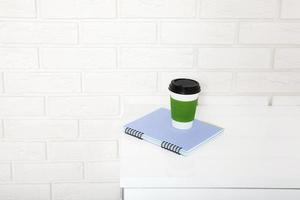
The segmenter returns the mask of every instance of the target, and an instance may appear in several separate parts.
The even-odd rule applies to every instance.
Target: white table
[[[264,106],[258,107],[222,106],[199,107],[197,115],[199,119],[216,124],[225,128],[224,132],[198,149],[187,157],[181,156],[125,134],[121,134],[120,145],[121,172],[120,185],[123,190],[123,199],[128,200],[166,200],[170,199],[175,200],[183,199],[192,200],[200,199],[211,200],[285,200],[300,200],[300,107],[274,107]],[[142,105],[136,105],[126,109],[124,122],[128,122],[156,108]]]

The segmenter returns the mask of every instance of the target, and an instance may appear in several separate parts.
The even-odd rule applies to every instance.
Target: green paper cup
[[[173,127],[174,127],[178,129],[190,129],[193,125],[193,123],[195,116],[197,104],[200,91],[201,91],[199,83],[197,81],[190,79],[182,78],[178,78],[180,79],[176,79],[172,80],[169,86],[170,96],[171,111],[172,123]]]

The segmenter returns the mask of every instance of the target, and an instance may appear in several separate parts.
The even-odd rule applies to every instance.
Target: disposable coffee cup
[[[180,79],[173,79],[169,85],[170,97],[171,112],[172,124],[174,128],[181,129],[189,129],[193,126],[193,122],[195,117],[196,109],[198,101],[199,94],[201,90],[199,83],[197,81],[190,79],[182,78],[178,78]]]

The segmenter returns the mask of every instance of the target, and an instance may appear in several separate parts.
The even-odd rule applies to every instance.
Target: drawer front
[[[294,189],[180,189],[176,188],[170,189],[150,189],[124,189],[123,195],[124,200],[166,200],[170,199],[175,200],[284,200],[300,200],[300,190]]]

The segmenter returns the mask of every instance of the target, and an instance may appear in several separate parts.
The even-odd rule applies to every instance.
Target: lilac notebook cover
[[[180,154],[186,154],[195,149],[196,147],[210,139],[223,131],[223,128],[197,120],[194,120],[193,127],[187,130],[183,130],[177,129],[172,126],[171,121],[170,111],[164,108],[160,108],[132,122],[125,125],[124,128],[128,128],[132,129],[136,132],[142,133],[141,138],[149,141],[150,142],[155,143],[159,145],[164,141],[181,147]]]

